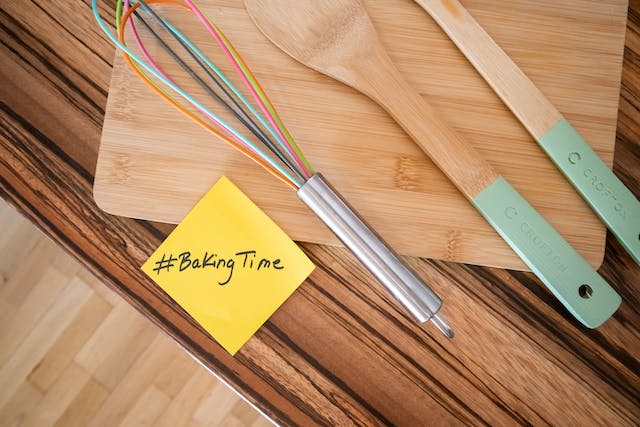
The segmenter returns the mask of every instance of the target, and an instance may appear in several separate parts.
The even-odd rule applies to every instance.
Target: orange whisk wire
[[[123,51],[123,55],[129,66],[136,75],[159,96],[171,105],[192,120],[208,131],[229,144],[235,148],[268,171],[270,173],[295,190],[299,189],[298,185],[272,166],[260,156],[238,142],[231,139],[190,111],[170,96],[160,87],[155,83],[138,67],[127,53]],[[140,4],[136,3],[127,10],[122,16],[118,30],[118,37],[120,42],[126,46],[125,35],[125,27],[135,10],[139,8]],[[186,6],[174,0],[147,0],[146,3],[158,3],[181,7]]]

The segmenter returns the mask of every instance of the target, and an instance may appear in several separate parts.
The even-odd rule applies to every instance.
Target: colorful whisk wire
[[[297,189],[313,175],[313,170],[278,115],[275,109],[244,60],[219,28],[190,0],[182,2],[174,0],[139,0],[133,4],[126,0],[118,0],[116,8],[117,37],[111,33],[97,11],[97,0],[92,0],[93,11],[97,21],[110,39],[121,49],[126,61],[138,77],[163,99],[194,121],[247,156],[288,185]],[[151,8],[150,4],[161,4],[183,8],[195,14],[227,57],[259,108],[258,112],[231,81],[186,37],[170,23]],[[154,60],[142,41],[133,16],[181,68],[261,142],[263,149],[187,93]],[[141,11],[156,24],[165,35],[169,35],[204,73],[215,89],[191,68],[142,16]],[[152,79],[160,82],[201,113],[206,120],[195,114],[177,100],[164,88]],[[125,41],[125,30],[129,28],[142,57],[130,50]]]
[[[234,147],[278,178],[296,190],[298,196],[353,252],[367,268],[420,323],[430,320],[450,339],[454,332],[438,313],[443,302],[392,250],[345,201],[321,174],[314,172],[285,126],[249,67],[224,34],[191,0],[138,0],[132,4],[127,0],[118,0],[116,8],[116,20],[117,36],[111,33],[99,14],[96,0],[92,0],[93,13],[101,28],[123,53],[125,59],[135,74],[163,99],[211,133]],[[155,4],[180,7],[193,13],[207,30],[224,53],[258,107],[253,106],[221,71],[187,37],[149,6]],[[228,123],[190,95],[155,61],[142,41],[136,22],[148,33],[184,72],[221,105],[261,143],[262,148],[244,136]],[[160,36],[160,32],[183,52],[200,70],[203,76],[194,71],[166,40]],[[128,27],[141,55],[130,50],[125,40],[125,31]],[[196,114],[171,95],[177,95],[201,115]]]

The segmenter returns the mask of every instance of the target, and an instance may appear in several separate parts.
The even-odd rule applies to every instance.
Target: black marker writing
[[[221,286],[227,285],[232,279],[236,265],[243,270],[253,270],[257,271],[274,270],[282,270],[286,267],[280,263],[282,262],[279,258],[273,259],[258,257],[256,250],[239,251],[228,257],[222,257],[214,252],[205,251],[202,256],[195,256],[189,251],[182,252],[177,256],[163,254],[161,259],[155,262],[156,267],[152,270],[159,274],[163,270],[169,271],[169,267],[177,266],[179,273],[188,270],[200,269],[227,270],[228,273],[225,280],[216,282]]]
[[[243,265],[242,263],[243,268],[247,268],[247,261],[249,260],[250,266],[249,264],[249,268],[253,268],[253,259],[256,255],[256,251],[252,250],[248,251],[238,252],[234,255],[239,256],[243,256]]]
[[[161,260],[155,262],[156,267],[152,269],[159,275],[161,270],[166,269],[168,272],[170,268],[174,266],[174,262],[178,260],[170,254],[168,259],[166,258],[166,254],[163,254]]]

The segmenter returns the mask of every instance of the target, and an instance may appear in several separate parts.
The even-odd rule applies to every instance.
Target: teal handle
[[[537,141],[553,161],[606,225],[632,257],[636,263],[640,263],[640,202],[622,182],[614,174],[568,122],[563,119]]]
[[[494,228],[547,287],[578,320],[589,328],[597,328],[615,312],[621,303],[621,298],[615,291],[573,248],[502,176],[472,199],[473,204]]]

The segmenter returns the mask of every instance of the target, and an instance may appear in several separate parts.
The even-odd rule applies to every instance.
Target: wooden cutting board
[[[525,270],[523,263],[383,110],[363,95],[297,63],[272,45],[251,22],[241,1],[200,0],[199,4],[229,37],[256,74],[290,130],[317,171],[321,171],[386,240],[402,254]],[[295,192],[179,114],[137,80],[118,53],[115,61],[93,191],[98,205],[108,213],[177,224],[221,175],[226,175],[247,194],[295,240],[336,245],[336,239],[297,198]],[[364,1],[385,46],[404,75],[563,235],[595,268],[603,261],[606,230],[509,111],[424,10],[409,0],[371,0]],[[546,0],[534,2],[528,1],[467,0],[463,3],[486,30],[582,134],[608,165],[612,164],[627,6],[625,1]],[[214,43],[204,38],[203,33],[187,13],[177,12],[174,22],[203,46],[206,53],[218,58]]]

